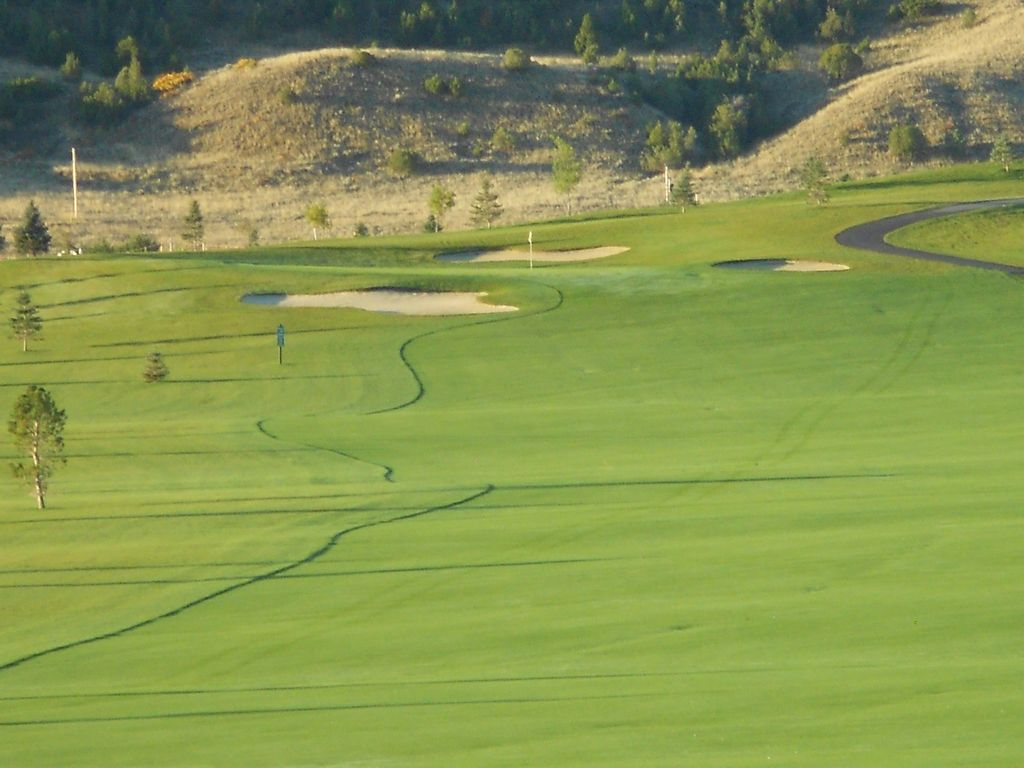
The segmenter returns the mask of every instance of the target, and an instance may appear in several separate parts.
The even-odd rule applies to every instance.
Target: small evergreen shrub
[[[353,51],[350,57],[350,61],[354,66],[361,67],[366,67],[374,65],[377,61],[377,58],[372,54],[365,50],[358,49],[358,50]]]
[[[151,352],[147,357],[147,364],[143,374],[144,381],[148,383],[154,383],[162,381],[169,375],[169,370],[163,360],[162,355],[158,352]]]
[[[533,62],[531,58],[522,48],[512,47],[506,50],[503,57],[501,66],[507,71],[514,72],[521,72],[527,70]]]

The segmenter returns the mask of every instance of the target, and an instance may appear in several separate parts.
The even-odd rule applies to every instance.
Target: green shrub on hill
[[[842,81],[859,74],[863,67],[863,60],[849,43],[837,43],[830,46],[823,51],[819,59],[819,67],[834,81]]]
[[[513,47],[506,50],[502,60],[502,66],[505,70],[515,72],[524,71],[529,68],[532,63],[532,58],[521,48]]]
[[[911,162],[922,159],[927,148],[927,141],[923,133],[916,124],[905,123],[893,127],[890,132],[888,142],[889,153],[896,159],[905,162]]]
[[[403,148],[396,148],[390,153],[385,162],[385,168],[389,173],[397,178],[402,179],[406,178],[412,175],[417,171],[420,160],[419,156],[413,151]]]

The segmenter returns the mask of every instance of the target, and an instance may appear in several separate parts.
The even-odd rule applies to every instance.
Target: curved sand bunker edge
[[[630,247],[612,246],[604,246],[593,248],[558,251],[534,251],[532,257],[534,262],[551,263],[566,263],[605,258],[629,251]],[[488,262],[529,261],[531,257],[529,250],[515,249],[505,249],[501,250],[473,250],[438,254],[434,259],[447,262],[471,262],[475,263]]]
[[[437,292],[376,288],[363,290],[333,292],[320,294],[249,293],[241,297],[241,303],[261,306],[284,308],[351,308],[382,313],[423,316],[463,315],[512,312],[518,311],[518,307],[513,306],[488,304],[480,300],[488,294],[484,292]]]
[[[850,267],[844,264],[816,261],[780,259],[751,259],[749,260],[732,260],[713,263],[711,266],[717,268],[765,271],[792,272],[835,272],[848,271]]]

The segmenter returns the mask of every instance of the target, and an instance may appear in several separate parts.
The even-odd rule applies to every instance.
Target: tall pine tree
[[[14,230],[14,241],[17,252],[23,255],[36,256],[49,251],[51,240],[51,236],[47,227],[43,221],[38,208],[31,199],[25,211],[22,225]]]
[[[491,228],[493,222],[497,220],[503,213],[503,207],[498,201],[498,196],[492,189],[492,184],[490,178],[485,178],[482,183],[481,190],[471,203],[471,220],[477,227],[486,224],[487,228]]]
[[[39,509],[45,509],[45,496],[54,466],[65,461],[62,455],[64,446],[63,432],[66,421],[66,413],[58,407],[46,388],[31,384],[16,402],[9,421],[8,430],[13,437],[17,450],[23,454],[27,453],[31,463],[19,462],[11,465],[15,476],[25,480],[31,487]]]
[[[23,290],[18,295],[16,310],[10,319],[11,326],[14,337],[22,341],[23,352],[27,351],[27,347],[29,338],[38,335],[42,329],[43,324],[37,308],[33,305],[29,293]]]

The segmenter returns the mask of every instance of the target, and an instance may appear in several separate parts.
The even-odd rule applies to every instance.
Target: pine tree
[[[498,195],[492,191],[492,184],[490,178],[485,178],[482,183],[481,190],[471,204],[471,221],[477,226],[484,224],[489,228],[503,213],[503,207],[498,201]]]
[[[692,176],[689,168],[684,168],[680,173],[678,178],[673,185],[671,194],[673,202],[680,206],[681,211],[685,212],[686,205],[697,206],[696,194],[693,188],[692,181]]]
[[[23,290],[19,292],[17,301],[18,303],[14,313],[9,319],[14,337],[22,341],[23,351],[27,351],[28,338],[38,335],[42,328],[43,323],[37,309],[32,303],[29,293]]]
[[[808,203],[815,203],[822,206],[829,201],[829,195],[826,187],[827,175],[823,162],[817,156],[811,156],[806,161],[801,170],[801,182],[803,189],[807,192]]]
[[[184,218],[184,228],[182,232],[182,238],[191,243],[194,250],[201,250],[204,233],[204,220],[198,203],[195,199],[191,199],[188,212]]]
[[[51,236],[47,227],[43,221],[39,210],[33,201],[30,201],[25,211],[23,222],[21,226],[15,229],[14,236],[15,248],[19,254],[34,256],[50,251]]]
[[[147,357],[147,365],[143,373],[144,380],[148,383],[154,383],[164,380],[169,374],[169,370],[162,358],[162,355],[158,352],[151,352]]]
[[[64,446],[63,432],[66,421],[66,413],[59,409],[46,388],[31,384],[16,402],[9,421],[8,430],[14,438],[15,446],[20,453],[28,453],[31,465],[20,462],[11,465],[15,476],[27,481],[34,493],[39,509],[45,509],[45,497],[54,465],[65,461],[62,455]]]
[[[1015,161],[1015,156],[1011,145],[1005,136],[1001,136],[994,142],[989,159],[994,163],[1003,167],[1005,173],[1009,173],[1010,165]]]
[[[556,191],[567,196],[566,202],[567,213],[571,213],[571,200],[569,196],[579,183],[582,177],[582,166],[573,147],[563,139],[556,137],[554,141],[555,149],[552,161],[552,171],[553,181]]]
[[[586,13],[582,19],[580,27],[574,39],[574,49],[584,62],[588,64],[596,63],[598,59],[599,46],[594,28],[592,19],[589,13]]]

